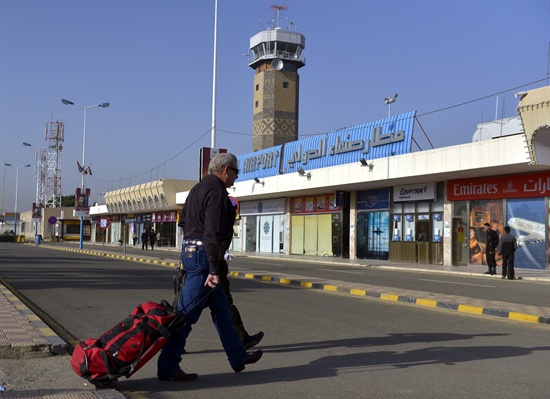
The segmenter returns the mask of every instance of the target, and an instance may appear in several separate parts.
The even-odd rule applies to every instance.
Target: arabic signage
[[[448,201],[465,200],[488,199],[518,198],[545,197],[550,196],[550,171],[537,173],[506,176],[497,176],[472,179],[452,180],[447,182],[447,197]]]
[[[403,154],[410,153],[413,129],[416,111],[398,115],[368,123],[342,129],[326,134],[299,140],[259,151],[238,156],[239,168],[241,172],[237,181],[243,181],[289,173],[295,173],[299,167],[308,170],[359,162],[361,158],[368,160]]]
[[[282,162],[282,173],[294,173],[299,166],[306,170],[359,162],[362,157],[366,160],[386,157],[410,152],[415,111],[410,113],[398,115],[369,123],[339,130],[322,136],[318,136],[285,144]]]
[[[295,197],[291,199],[291,213],[294,214],[319,213],[338,212],[342,209],[336,206],[336,197],[335,193],[329,193],[331,194],[314,195],[303,197]]]
[[[429,183],[421,183],[412,185],[394,186],[393,189],[393,201],[396,202],[419,201],[428,200],[435,200],[436,198],[435,182]]]

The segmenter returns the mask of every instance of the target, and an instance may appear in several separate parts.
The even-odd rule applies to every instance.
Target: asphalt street
[[[238,257],[229,266],[240,275],[232,280],[232,289],[250,332],[262,329],[267,335],[259,347],[265,351],[264,359],[241,374],[234,374],[228,365],[209,317],[203,317],[192,332],[183,364],[186,370],[198,372],[201,376],[197,382],[182,385],[162,383],[155,379],[154,360],[131,379],[118,382],[116,388],[128,398],[173,399],[184,397],[264,398],[331,398],[342,395],[361,398],[396,398],[545,397],[550,393],[547,377],[550,367],[548,352],[550,340],[548,325],[516,322],[504,318],[486,317],[379,300],[320,289],[296,289],[293,285],[251,277],[279,273],[289,276],[303,275],[312,281],[316,278],[354,285],[366,278],[370,282],[385,275],[412,275],[403,280],[419,279],[415,284],[451,285],[479,291],[486,285],[498,292],[511,285],[549,290],[543,279],[509,282],[480,275],[476,276],[404,271],[399,272],[349,265],[340,269],[327,265]],[[2,277],[44,315],[76,340],[98,335],[127,315],[136,304],[148,300],[170,299],[173,267],[165,251],[157,257],[136,261],[24,245],[24,252],[12,253],[1,248]],[[63,390],[87,389],[68,366],[67,356],[55,356],[51,358],[31,360],[0,360],[0,379],[19,385],[5,394],[20,395],[60,394]],[[487,370],[493,371],[487,379]],[[454,284],[440,283],[447,280]]]

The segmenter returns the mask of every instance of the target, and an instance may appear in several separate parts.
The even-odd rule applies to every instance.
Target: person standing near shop
[[[232,205],[228,197],[227,188],[231,187],[238,176],[237,158],[231,153],[223,153],[215,156],[210,162],[209,169],[211,173],[194,186],[189,193],[183,213],[184,223],[184,242],[182,254],[182,262],[187,274],[182,292],[183,299],[177,309],[190,308],[205,286],[213,289],[205,304],[210,308],[212,318],[230,364],[235,372],[241,372],[249,364],[256,363],[262,356],[263,352],[259,350],[253,353],[247,353],[233,325],[229,305],[222,287],[218,287],[220,280],[220,264],[227,246],[225,242],[231,210]],[[179,366],[188,336],[193,326],[200,318],[204,306],[198,306],[188,312],[186,326],[177,332],[173,333],[159,355],[157,366],[157,377],[161,380],[189,381],[198,378],[197,374],[186,374]]]
[[[143,250],[148,250],[148,245],[149,235],[147,230],[145,229],[144,229],[141,235],[142,249]]]
[[[488,271],[484,274],[496,275],[496,260],[495,255],[499,242],[499,238],[497,232],[491,229],[491,225],[488,223],[484,223],[484,230],[486,233],[486,243],[485,247],[486,257],[488,267]]]
[[[151,247],[151,251],[152,249],[153,251],[157,236],[156,235],[156,234],[153,229],[152,229],[149,235],[149,240]]]
[[[510,234],[511,230],[509,226],[505,226],[504,229],[505,234],[500,238],[498,246],[498,252],[502,257],[503,262],[502,265],[502,279],[509,278],[507,279],[513,280],[515,277],[514,262],[514,255],[517,248],[517,238]]]

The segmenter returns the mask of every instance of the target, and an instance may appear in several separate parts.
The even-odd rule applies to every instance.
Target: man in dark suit
[[[485,248],[488,270],[485,274],[496,275],[496,264],[495,253],[499,243],[499,238],[497,232],[491,229],[491,225],[488,223],[484,223],[484,230],[486,233],[486,243]]]

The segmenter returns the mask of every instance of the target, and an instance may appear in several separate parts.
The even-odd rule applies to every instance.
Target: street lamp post
[[[18,166],[16,168],[16,179],[15,196],[15,200],[14,219],[14,229],[15,235],[17,238],[17,220],[18,192],[18,173],[20,168],[25,167],[30,167],[31,165],[32,164],[28,164],[24,165]]]
[[[23,146],[35,148],[36,152],[36,175],[37,181],[35,201],[37,205],[42,202],[42,197],[41,199],[39,195],[40,191],[40,186],[42,182],[42,175],[44,172],[43,170],[45,166],[41,157],[42,152],[50,147],[37,147],[27,142],[22,142]],[[45,154],[44,157],[45,159]]]
[[[87,106],[80,105],[66,99],[62,99],[61,102],[65,105],[73,105],[83,109],[84,111],[84,116],[83,139],[82,159],[81,172],[81,189],[85,194],[85,176],[86,172],[85,159],[86,135],[86,116],[88,108],[95,108],[97,107],[102,108],[106,108],[110,105],[108,102],[95,105]],[[83,250],[83,235],[84,217],[82,214],[80,217],[80,237],[79,248]]]
[[[392,104],[397,100],[398,94],[396,94],[392,97],[389,97],[384,99],[386,105],[388,105],[388,119],[391,115],[391,104]]]
[[[2,193],[1,206],[0,215],[4,216],[4,199],[5,185],[5,181],[6,171],[7,167],[11,167],[12,165],[8,163],[5,162],[4,165],[3,181],[2,188]]]

